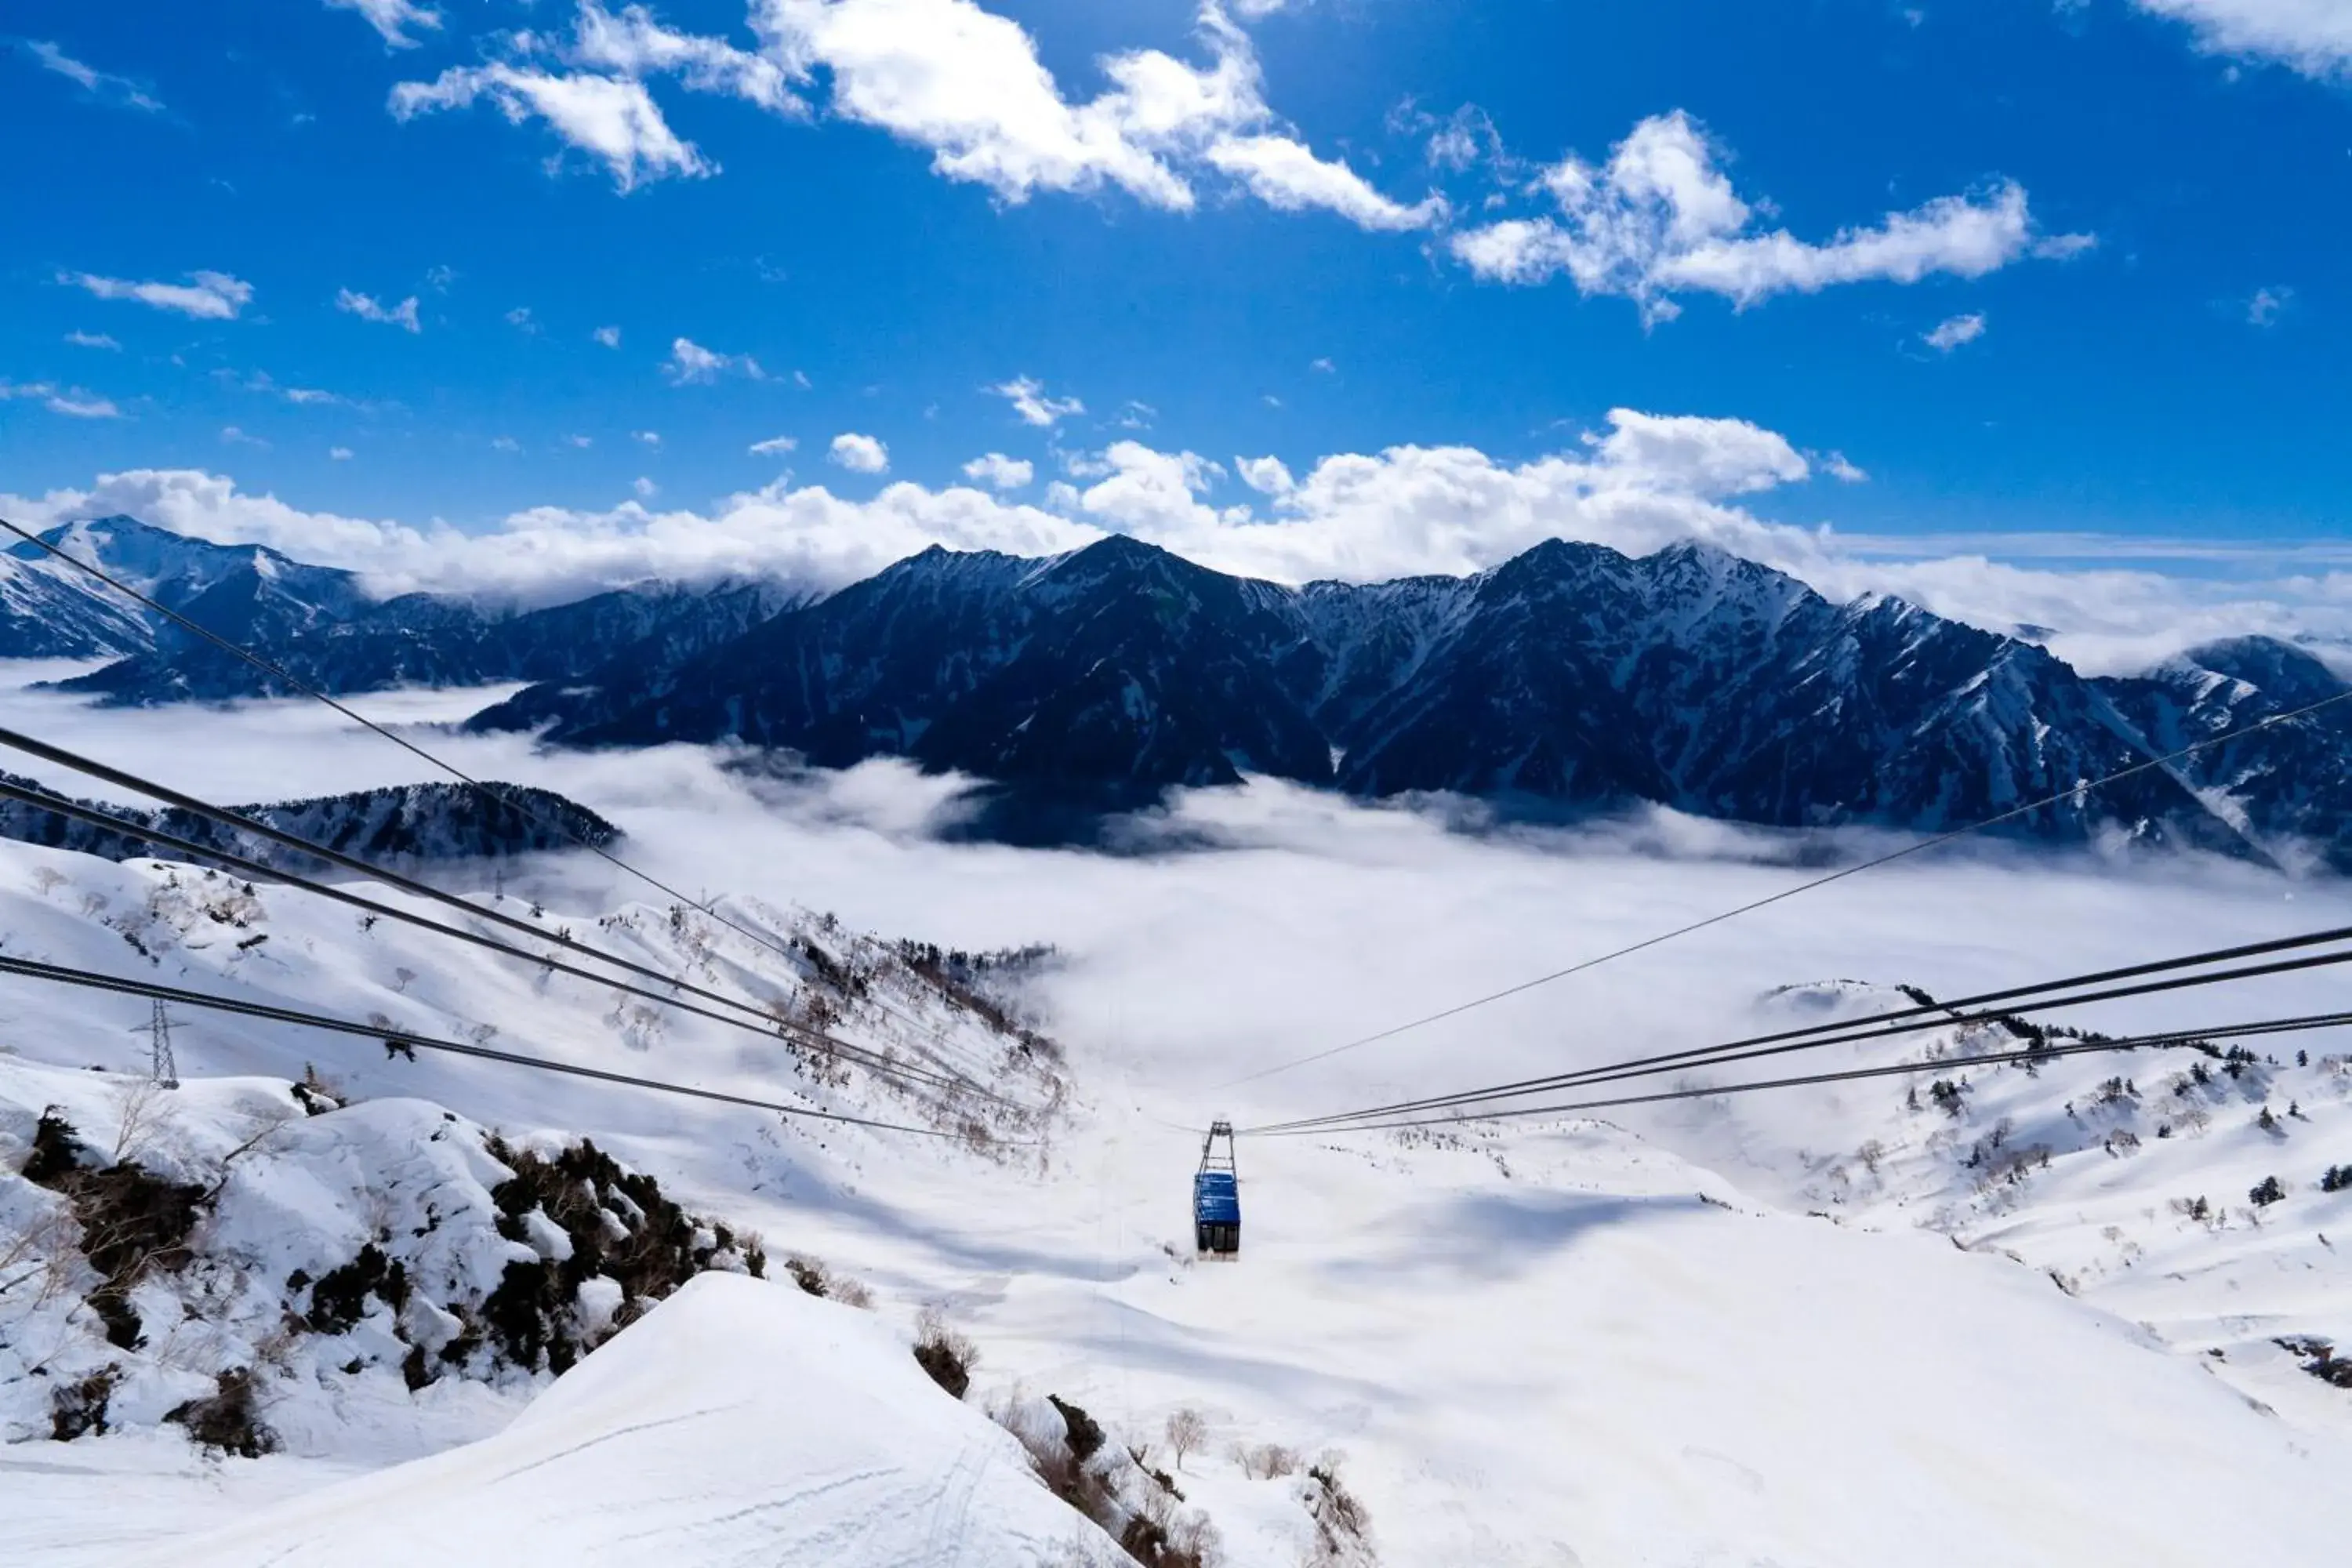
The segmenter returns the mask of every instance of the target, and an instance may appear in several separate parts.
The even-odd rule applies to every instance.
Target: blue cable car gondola
[[[1229,1257],[1238,1253],[1241,1218],[1233,1131],[1228,1121],[1215,1121],[1204,1141],[1202,1163],[1194,1182],[1194,1207],[1197,1249],[1203,1253]],[[1218,1141],[1223,1139],[1225,1151],[1221,1157],[1215,1152]]]

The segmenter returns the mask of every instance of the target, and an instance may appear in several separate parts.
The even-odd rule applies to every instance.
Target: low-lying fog
[[[1242,1076],[1347,1042],[1776,891],[1899,840],[1863,835],[1797,838],[1656,813],[1573,830],[1485,829],[1461,805],[1370,806],[1274,782],[1185,795],[1124,826],[1125,853],[1021,848],[955,839],[961,784],[882,761],[836,773],[782,774],[702,747],[595,753],[538,752],[528,739],[423,729],[415,738],[476,776],[547,786],[605,814],[630,836],[621,854],[689,893],[737,892],[835,911],[855,926],[972,949],[1051,943],[1062,956],[1039,983],[1038,1002],[1082,1064],[1107,1046],[1136,1065],[1136,1091],[1148,1110],[1182,1121],[1323,1110],[1490,1082],[1745,1032],[1759,994],[1781,984],[1835,977],[1916,984],[1946,995],[2352,921],[2352,888],[2202,858],[2049,853],[1999,844],[1939,848],[1464,1015],[1274,1077],[1224,1088]],[[0,679],[0,723],[222,802],[255,801],[432,779],[430,766],[311,702],[110,711],[26,688],[22,668]],[[2082,1010],[2060,1020],[2105,1027],[2196,1026],[2321,1009],[2341,980],[2317,973]],[[541,864],[509,882],[583,911],[658,895],[584,855]],[[352,704],[388,724],[437,726],[503,696],[503,689],[378,695]],[[89,781],[9,753],[0,765],[83,795],[107,793]]]

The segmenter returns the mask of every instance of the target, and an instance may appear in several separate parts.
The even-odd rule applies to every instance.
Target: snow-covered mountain
[[[2065,792],[2221,731],[2352,689],[2328,665],[2289,644],[2258,637],[2210,646],[2140,678],[2088,679],[2037,645],[1946,619],[1890,596],[1835,605],[1792,578],[1706,545],[1680,544],[1636,561],[1602,547],[1552,541],[1478,575],[1291,589],[1223,574],[1121,536],[1049,560],[930,550],[817,602],[768,584],[649,584],[527,613],[425,594],[373,603],[351,575],[114,519],[68,525],[53,536],[331,692],[521,679],[537,683],[474,719],[478,730],[536,731],[556,743],[612,746],[729,740],[792,750],[824,766],[897,754],[1089,809],[1129,808],[1171,785],[1229,784],[1254,772],[1371,796],[1449,790],[1536,813],[1582,812],[1649,801],[1701,816],[1785,826],[1867,824],[1932,833],[2056,795],[2005,831],[2063,843],[2113,837],[2352,869],[2352,707],[2308,717],[2083,795]],[[0,653],[89,652],[142,638],[147,646],[63,688],[121,705],[271,695],[274,683],[235,657],[172,630],[140,626],[18,548],[0,585]]]
[[[229,807],[233,812],[328,847],[386,865],[520,855],[613,845],[620,831],[596,814],[548,790],[491,783],[495,802],[470,786],[452,783],[399,785],[294,801]],[[184,859],[182,851],[154,844],[142,834],[153,831],[298,872],[320,870],[314,858],[221,826],[211,819],[176,807],[145,810],[86,801],[76,802],[121,824],[110,828],[13,799],[0,802],[0,837],[71,850],[115,860],[140,858]],[[40,787],[37,782],[0,774],[19,786]]]
[[[1637,561],[1601,547],[1553,542],[1474,577],[1287,589],[1217,574],[1131,540],[1113,539],[1047,562],[934,550],[673,666],[635,658],[522,693],[475,719],[478,729],[541,728],[557,743],[617,745],[730,739],[790,748],[828,766],[884,753],[1034,787],[1122,791],[1227,782],[1254,771],[1373,796],[1444,789],[1549,811],[1658,802],[1699,815],[1795,827],[1857,822],[1932,832],[1979,820],[2175,750],[2170,723],[2138,684],[2087,679],[2042,648],[1878,596],[1835,605],[1792,578],[1709,547],[1682,544]],[[2235,762],[2147,773],[2039,809],[2009,830],[2065,842],[2111,835],[2239,853],[2319,856],[2352,867],[2352,721],[2298,729],[2290,758],[2263,735],[2231,748]],[[2284,644],[2270,660],[2240,659],[2247,713],[2282,710],[2336,677]]]

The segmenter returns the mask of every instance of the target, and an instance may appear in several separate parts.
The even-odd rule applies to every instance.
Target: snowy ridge
[[[228,807],[231,812],[343,853],[397,868],[429,861],[517,856],[568,849],[582,845],[606,848],[622,837],[617,827],[587,809],[546,790],[491,783],[495,803],[471,785],[439,784],[399,785],[304,800]],[[75,802],[121,824],[120,829],[103,827],[16,800],[0,801],[0,837],[118,859],[150,858],[184,861],[184,852],[158,847],[142,835],[156,832],[299,873],[330,869],[326,863],[177,807],[147,810],[85,801]],[[38,782],[0,773],[0,778],[22,787],[42,788]]]

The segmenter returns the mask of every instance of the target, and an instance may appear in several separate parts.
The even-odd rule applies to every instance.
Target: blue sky
[[[486,531],[529,507],[607,519],[625,503],[708,510],[779,478],[857,499],[905,479],[939,493],[986,452],[1014,501],[1118,527],[1128,512],[1076,500],[1153,452],[1181,462],[1201,508],[1298,506],[1239,462],[1271,456],[1298,480],[1331,455],[1464,446],[1503,466],[1594,452],[1613,408],[1747,423],[1799,454],[1722,480],[1658,481],[1759,519],[1900,540],[1993,535],[1996,553],[2129,552],[2113,537],[2266,543],[2342,539],[2352,463],[2345,248],[2352,204],[2352,23],[2307,0],[1865,0],[1446,6],[1375,0],[1086,5],[1049,0],[690,0],[640,14],[499,0],[87,5],[17,0],[0,104],[15,218],[0,274],[0,493],[36,498],[125,471],[205,472],[309,512]]]

